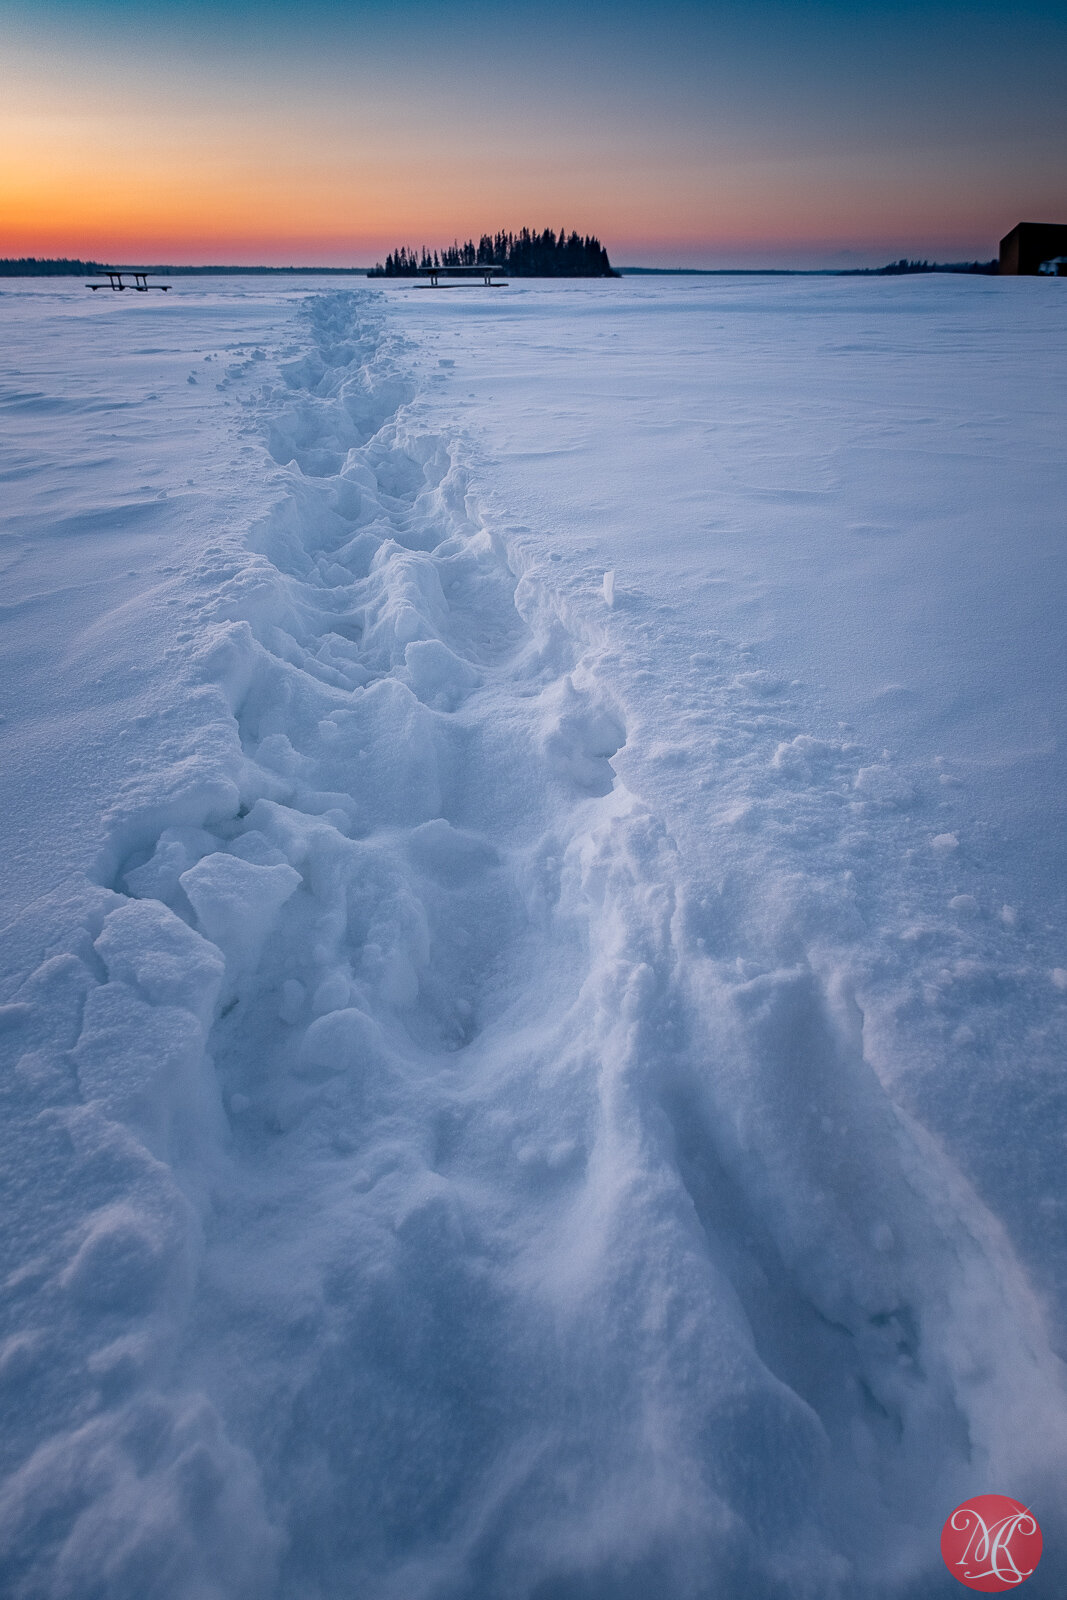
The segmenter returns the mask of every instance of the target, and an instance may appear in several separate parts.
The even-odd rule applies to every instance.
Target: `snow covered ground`
[[[523,1600],[927,1600],[960,1592],[938,1556],[941,1521],[962,1498],[992,1490],[1027,1500],[1043,1525],[1046,1555],[1026,1594],[1059,1597],[1067,1584],[1064,1185],[1067,898],[1062,392],[1067,336],[1057,281],[672,280],[379,292],[300,280],[179,280],[169,297],[90,296],[76,283],[8,283],[0,297],[3,614],[0,743],[6,925],[0,937],[3,1066],[0,1591],[23,1600]]]

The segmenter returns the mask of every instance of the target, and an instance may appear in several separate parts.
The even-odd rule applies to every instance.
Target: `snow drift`
[[[272,460],[271,506],[204,545],[188,583],[196,601],[179,661],[181,720],[115,796],[92,881],[34,907],[7,935],[10,956],[4,1009],[8,1329],[0,1353],[6,1412],[0,1530],[5,1593],[84,1600],[374,1596],[381,1600],[927,1596],[954,1591],[936,1550],[941,1519],[961,1498],[990,1487],[1042,1504],[1047,1556],[1032,1592],[1051,1594],[1064,1575],[1056,1507],[1067,1429],[1063,1374],[1006,1235],[929,1133],[890,1096],[865,1049],[863,1012],[846,967],[829,953],[856,913],[850,889],[819,886],[821,942],[781,933],[742,955],[654,802],[633,786],[632,712],[612,660],[626,619],[624,582],[586,597],[548,579],[530,539],[511,538],[476,491],[471,439],[426,428],[410,354],[379,298],[340,292],[306,300],[299,352],[271,358],[245,412]],[[911,791],[886,763],[801,732],[780,740],[760,781],[793,798],[792,825],[820,827],[823,774],[843,768],[875,827],[896,828]],[[719,692],[726,733],[777,689],[755,670]],[[800,892],[771,848],[769,897]]]

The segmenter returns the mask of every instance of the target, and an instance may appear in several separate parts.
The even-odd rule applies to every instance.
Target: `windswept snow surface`
[[[1026,1594],[1061,1597],[1067,1584],[1063,1063],[1066,1002],[1062,377],[1066,340],[1059,283],[935,280],[537,285],[456,293],[185,280],[166,300],[86,295],[80,285],[12,284],[0,295],[4,598],[2,773],[10,920],[0,942],[4,1192],[0,1591],[33,1600],[931,1600],[960,1592],[938,1555],[941,1521],[964,1497],[994,1491],[1026,1500],[1043,1524],[1046,1555]]]

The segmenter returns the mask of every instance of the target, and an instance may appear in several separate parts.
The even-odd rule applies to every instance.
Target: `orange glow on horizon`
[[[314,152],[306,149],[267,160],[247,133],[211,157],[215,129],[200,127],[158,143],[129,143],[126,129],[75,138],[70,127],[17,128],[0,109],[0,141],[14,158],[0,176],[0,256],[73,256],[90,259],[185,263],[369,265],[400,244],[434,249],[488,229],[563,226],[599,236],[614,262],[750,260],[754,263],[851,250],[868,255],[994,253],[998,237],[1013,223],[1017,201],[998,199],[993,185],[979,204],[971,192],[948,204],[939,192],[916,192],[906,172],[860,172],[846,163],[829,175],[786,157],[718,167],[713,174],[658,156],[630,163],[620,172],[564,170],[563,164],[523,152],[507,167],[494,169],[459,146],[426,154],[415,141]]]
[[[787,166],[765,169],[755,185],[750,174],[722,173],[696,197],[656,186],[652,172],[640,188],[545,182],[542,174],[526,185],[519,215],[513,187],[436,170],[405,183],[399,171],[406,154],[394,152],[388,168],[352,171],[326,162],[316,171],[258,171],[237,153],[200,178],[180,159],[154,169],[144,160],[98,167],[90,156],[39,154],[0,178],[0,256],[72,256],[86,259],[184,263],[370,265],[400,244],[434,249],[489,229],[563,225],[598,235],[615,262],[751,258],[753,262],[846,249],[873,254],[971,252],[985,239],[985,253],[993,255],[1000,234],[988,211],[967,196],[948,208],[935,196],[912,196],[906,211],[898,181],[860,188],[850,173],[848,183],[798,186]]]
[[[394,222],[377,217],[343,231],[330,226],[330,220],[300,215],[279,217],[279,206],[246,207],[238,217],[233,207],[176,206],[125,210],[115,203],[103,217],[98,209],[80,206],[28,209],[22,214],[0,207],[0,257],[65,257],[110,262],[237,265],[371,266],[399,245],[436,249],[499,227],[578,225],[602,239],[615,265],[666,262],[715,265],[719,261],[779,264],[793,257],[831,256],[844,250],[888,260],[903,252],[953,259],[996,253],[997,237],[978,217],[911,219],[907,237],[887,226],[884,216],[842,233],[820,217],[801,227],[772,229],[767,218],[744,218],[730,224],[720,213],[716,226],[658,232],[635,228],[630,216],[618,228],[590,222],[580,214],[554,218],[531,211],[523,219],[482,213],[469,225],[397,213]]]

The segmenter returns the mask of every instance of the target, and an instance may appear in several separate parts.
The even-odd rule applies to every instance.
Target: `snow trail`
[[[22,1302],[0,1358],[10,1384],[45,1370],[26,1427],[11,1432],[0,1516],[9,1591],[20,1596],[375,1596],[385,1600],[928,1596],[952,1590],[928,1530],[960,1499],[991,1483],[1050,1503],[1067,1424],[1063,1381],[1030,1292],[998,1229],[925,1133],[895,1108],[866,1060],[856,1000],[784,936],[774,964],[757,967],[712,947],[672,834],[615,773],[631,720],[610,675],[616,610],[584,611],[478,509],[468,442],[420,426],[406,353],[375,296],[339,293],[306,302],[308,344],[257,408],[280,488],[271,513],[204,550],[187,692],[202,710],[197,734],[120,797],[78,938],[52,950],[0,1016],[17,1045],[20,1077],[51,1103],[21,1124],[18,1169],[40,1215],[38,1256],[7,1285]],[[783,746],[782,765],[819,758],[804,734]],[[33,1159],[60,1181],[46,1201],[30,1180]]]

